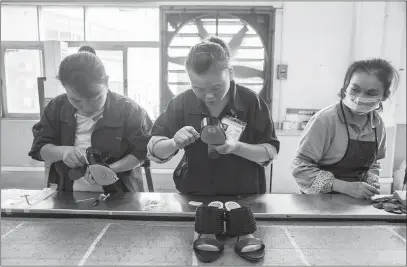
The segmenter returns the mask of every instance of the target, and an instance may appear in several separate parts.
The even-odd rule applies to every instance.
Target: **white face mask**
[[[352,95],[346,94],[345,98],[343,99],[343,103],[357,114],[366,114],[370,112],[379,108],[382,97],[367,98],[357,97]]]

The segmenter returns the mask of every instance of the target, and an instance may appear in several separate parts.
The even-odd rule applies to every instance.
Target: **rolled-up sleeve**
[[[32,145],[31,149],[28,154],[32,158],[39,161],[43,161],[43,160],[40,154],[42,147],[48,144],[52,144],[57,146],[61,144],[60,134],[59,111],[59,105],[57,100],[51,100],[48,104],[44,109],[44,113],[41,117],[40,121],[33,126],[32,131],[34,139]]]
[[[307,124],[301,136],[298,149],[298,153],[302,154],[310,158],[315,162],[319,162],[327,151],[330,145],[330,132],[327,127],[323,122],[323,121],[319,119],[317,115],[314,115]]]
[[[302,191],[307,194],[321,194],[330,192],[335,178],[333,174],[330,172],[319,169],[317,164],[326,152],[329,147],[330,139],[330,133],[324,123],[315,115],[310,120],[304,130],[301,137],[297,154],[292,163],[292,173],[295,178],[297,183]],[[305,160],[306,157],[309,160]]]
[[[333,183],[335,179],[334,175],[330,172],[319,169],[315,163],[296,157],[292,163],[293,175],[296,179],[297,183],[302,191],[306,194],[322,194],[331,192],[332,190]]]
[[[146,111],[135,103],[131,103],[126,106],[125,117],[125,123],[124,136],[127,141],[131,144],[131,149],[130,153],[136,157],[139,161],[143,161],[146,159],[147,151],[147,145],[149,141],[151,136],[152,122]]]
[[[181,108],[181,101],[177,98],[171,100],[168,105],[165,111],[158,117],[153,126],[151,135],[152,136],[147,146],[147,157],[152,161],[159,163],[164,163],[170,160],[175,155],[179,152],[177,151],[168,157],[169,158],[162,159],[158,157],[154,154],[154,148],[157,143],[163,140],[172,138],[179,129],[182,128],[181,119],[183,115]]]
[[[172,159],[173,156],[177,154],[177,150],[172,156],[171,154],[168,158],[162,159],[154,155],[153,150],[156,144],[160,141],[164,140],[168,140],[169,138],[162,136],[152,136],[147,146],[147,156],[150,160],[155,162],[158,163],[163,163],[167,162]]]
[[[262,143],[264,144],[260,144],[267,152],[269,156],[269,160],[264,162],[258,162],[259,165],[265,167],[266,167],[272,162],[276,159],[278,153],[276,148],[270,144],[268,143]]]
[[[270,111],[266,104],[262,98],[258,97],[258,99],[255,111],[254,126],[254,139],[253,144],[261,144],[265,149],[269,155],[269,161],[257,163],[264,167],[270,164],[276,157],[279,151],[280,147],[280,143],[276,135],[274,124],[271,116]]]

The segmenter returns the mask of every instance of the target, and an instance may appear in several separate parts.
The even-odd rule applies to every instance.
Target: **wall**
[[[396,92],[392,98],[384,103],[384,110],[382,114],[387,130],[387,157],[383,160],[387,167],[388,177],[393,177],[393,168],[398,166],[401,157],[403,153],[405,159],[405,152],[406,136],[399,133],[404,127],[397,127],[397,123],[405,123],[406,104],[405,100],[406,90],[405,83],[406,77],[405,68],[406,42],[405,44],[406,32],[406,2],[388,2],[384,3],[362,2],[357,2],[356,7],[358,20],[356,25],[353,49],[353,59],[356,60],[368,57],[375,57],[380,56],[390,61],[399,72],[400,78],[400,82],[398,88],[394,87],[392,89],[393,93]]]
[[[391,61],[397,70],[404,69],[405,63],[405,56],[406,6],[406,2],[358,2],[356,5],[357,19],[353,49],[353,60],[357,60],[366,58],[379,56]],[[387,127],[395,127],[396,123],[396,106],[397,100],[393,98],[391,101],[385,101],[383,116]],[[404,78],[404,88],[402,80],[398,89],[398,95],[405,93],[405,71],[400,71],[400,75],[402,79]],[[405,101],[404,108],[402,103],[398,106],[399,112],[404,109],[405,114]]]
[[[397,90],[393,99],[392,103],[395,104],[396,119],[396,123],[399,124],[404,124],[404,126],[407,122],[406,117],[406,102],[407,98],[406,91],[407,91],[406,86],[406,37],[406,31],[404,31],[402,40],[403,42],[401,50],[401,58],[402,60],[400,66],[400,81],[398,90]]]
[[[402,161],[406,159],[407,152],[406,151],[407,146],[406,141],[407,132],[406,129],[406,124],[398,124],[397,126],[396,145],[395,153],[394,158],[394,169],[400,168],[399,167],[402,162]]]
[[[406,2],[320,2],[283,2],[283,8],[276,11],[276,25],[275,64],[288,64],[288,80],[277,80],[275,74],[273,84],[273,119],[277,122],[284,120],[287,108],[313,108],[320,109],[338,100],[336,95],[342,85],[347,66],[353,61],[373,57],[383,57],[391,61],[397,69],[405,69]],[[386,108],[383,115],[389,127],[396,125],[395,109],[397,105],[398,123],[405,123],[405,70],[400,72],[401,79],[398,94],[394,101],[386,103]]]
[[[341,85],[346,68],[349,63],[349,57],[351,42],[351,34],[353,25],[353,12],[354,4],[350,2],[338,2],[334,3],[324,2],[284,2],[283,10],[277,10],[275,64],[288,64],[288,80],[274,80],[273,97],[273,119],[280,122],[285,119],[286,108],[311,108],[320,109],[337,100],[336,94]]]
[[[399,71],[400,79],[398,89],[393,97],[385,103],[382,115],[386,125],[387,135],[387,157],[381,162],[383,169],[380,177],[391,178],[393,175],[393,168],[398,166],[400,162],[406,155],[406,136],[405,132],[406,116],[406,6],[405,2],[353,2],[334,3],[303,3],[285,2],[282,10],[277,11],[276,34],[276,49],[275,60],[276,64],[288,64],[288,80],[274,80],[273,119],[280,122],[284,120],[286,108],[294,107],[301,108],[322,108],[336,101],[336,94],[340,87],[347,67],[352,61],[374,57],[382,57],[390,61]],[[272,187],[280,191],[295,189],[289,180],[286,188]],[[277,169],[283,175],[289,175],[286,169]],[[290,142],[285,148],[292,149]],[[281,153],[292,154],[292,151],[285,151]],[[285,161],[279,164],[287,165]]]
[[[280,150],[279,154],[273,164],[272,189],[272,193],[299,193],[300,191],[295,179],[292,175],[291,166],[293,158],[296,156],[296,152],[300,138],[298,135],[284,135],[282,136],[278,136],[280,143],[281,150]]]

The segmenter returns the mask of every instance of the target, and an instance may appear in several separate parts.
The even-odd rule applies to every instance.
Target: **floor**
[[[112,266],[139,265],[206,265],[197,260],[192,250],[193,230],[193,222],[162,222],[77,219],[33,219],[3,218],[1,222],[1,266],[22,264],[37,265],[67,265],[84,266],[101,264]],[[258,222],[258,229],[255,235],[263,240],[266,246],[265,259],[253,265],[288,265],[292,266],[329,265],[349,265],[406,266],[406,225],[357,223],[289,222]],[[225,242],[225,250],[221,258],[209,265],[237,266],[244,265],[252,265],[239,257],[233,252],[234,238]]]

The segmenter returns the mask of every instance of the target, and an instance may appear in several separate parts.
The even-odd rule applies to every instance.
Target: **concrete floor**
[[[168,222],[122,221],[82,219],[29,219],[3,218],[1,222],[1,266],[26,264],[33,265],[73,265],[77,266],[100,265],[119,266],[134,265],[205,265],[197,260],[192,250],[193,230],[193,222]],[[266,246],[265,259],[253,265],[289,265],[293,266],[318,265],[340,265],[345,266],[354,265],[401,266],[406,264],[406,225],[356,223],[292,222],[259,222],[256,236],[262,239]],[[210,265],[222,265],[229,266],[252,265],[236,255],[233,250],[235,239],[230,239],[225,242],[225,250],[222,256]]]

